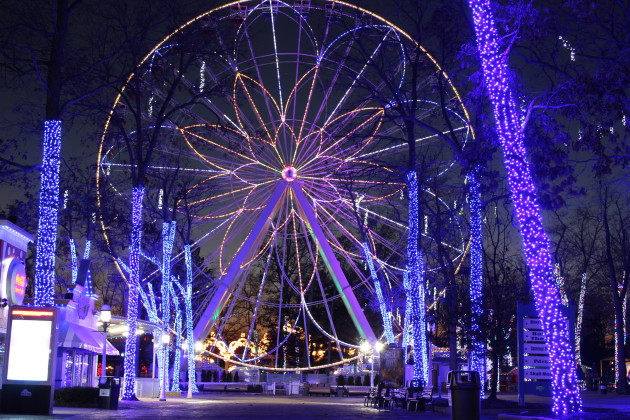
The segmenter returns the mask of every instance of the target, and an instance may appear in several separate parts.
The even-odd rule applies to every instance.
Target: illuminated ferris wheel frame
[[[198,217],[213,223],[195,244],[201,246],[218,232],[223,235],[217,260],[220,273],[213,286],[213,293],[207,295],[193,335],[199,338],[206,337],[212,328],[217,328],[217,339],[221,337],[220,316],[239,296],[243,283],[254,265],[270,261],[277,249],[279,237],[295,241],[294,251],[299,254],[298,240],[307,246],[313,269],[300,275],[299,285],[292,285],[300,301],[285,308],[300,308],[290,324],[290,333],[294,332],[301,317],[305,324],[307,317],[324,336],[342,346],[357,348],[361,345],[341,340],[334,331],[327,331],[310,313],[314,303],[305,301],[308,288],[321,281],[317,267],[323,260],[338,292],[316,303],[326,305],[340,297],[362,341],[374,343],[378,340],[354,292],[358,286],[372,291],[368,276],[360,273],[361,253],[349,250],[336,238],[343,235],[358,246],[362,242],[350,231],[348,220],[355,222],[349,208],[354,205],[364,216],[376,219],[403,232],[407,227],[389,217],[378,202],[404,192],[404,184],[389,183],[383,196],[370,195],[369,187],[357,200],[340,191],[341,181],[334,176],[348,162],[361,163],[370,156],[388,156],[405,151],[403,146],[375,147],[375,132],[368,129],[369,125],[379,128],[384,109],[363,104],[348,111],[342,107],[355,92],[350,87],[338,99],[332,112],[323,102],[313,120],[295,111],[298,93],[308,92],[307,110],[314,99],[313,92],[318,81],[315,75],[325,67],[326,53],[346,43],[344,36],[373,26],[376,32],[403,39],[416,47],[439,69],[435,60],[403,31],[377,15],[345,2],[322,2],[323,8],[318,9],[307,1],[297,1],[291,7],[286,1],[234,1],[212,10],[190,21],[169,35],[145,57],[142,63],[150,63],[149,68],[156,68],[154,61],[171,48],[178,33],[192,25],[213,22],[207,18],[230,11],[220,19],[230,19],[236,31],[235,39],[248,42],[252,56],[239,65],[235,46],[232,65],[235,76],[230,99],[235,105],[230,116],[224,108],[214,108],[215,112],[222,112],[222,134],[217,136],[218,127],[209,123],[185,122],[186,116],[167,129],[180,136],[201,165],[188,169],[208,176],[191,188],[201,190],[208,180],[229,179],[230,186],[225,193],[201,199],[211,208],[224,206],[230,210],[221,214],[209,212]],[[378,24],[361,22],[325,45],[313,37],[317,52],[312,68],[300,75],[289,94],[283,93],[281,69],[285,65],[276,34],[276,20],[288,18],[287,10],[308,34],[315,33],[308,23],[307,12],[325,13],[328,26],[333,19],[348,19],[340,7],[346,7],[363,18],[378,20]],[[242,355],[231,354],[239,364],[255,365],[264,357],[276,352],[276,367],[266,369],[289,370],[311,370],[322,366],[299,367],[277,368],[278,353],[286,338],[279,339],[282,317],[278,315],[278,337],[274,348],[260,355],[251,348],[255,320],[251,323]],[[256,56],[247,34],[251,20],[259,23],[265,18],[272,28],[275,54]],[[98,155],[97,186],[106,185],[110,172],[125,165],[115,162],[114,146],[106,144],[104,135]],[[387,257],[372,255],[386,279],[395,278],[405,270],[389,262],[397,251],[391,251]],[[462,123],[458,128],[467,137],[474,138],[467,113],[451,80],[446,78],[463,115],[450,111]],[[276,92],[264,85],[257,61],[270,60],[265,70],[272,69],[275,60]],[[367,232],[372,249],[393,246],[375,232]],[[249,146],[243,151],[232,151],[219,140],[238,138]],[[353,267],[361,281],[351,284],[339,261]],[[105,132],[121,107],[125,88],[115,101]],[[349,153],[344,147],[362,133],[367,139]],[[213,156],[215,148],[231,154],[231,163]],[[240,96],[247,98],[249,110],[239,110],[234,99]],[[188,83],[201,92],[211,81],[203,78],[197,83]],[[261,283],[255,310],[269,303],[260,298],[264,293]],[[223,199],[222,195],[236,197],[237,207]],[[207,61],[202,61],[200,74],[209,73]],[[461,242],[457,259],[463,257],[465,246]],[[279,137],[289,138],[288,145],[280,145]],[[421,143],[437,136],[433,135],[416,140]],[[452,162],[439,171],[438,176],[452,166]],[[356,71],[358,80],[367,65]],[[347,360],[339,349],[341,363]],[[427,107],[439,105],[426,100]],[[263,116],[265,106],[271,119]],[[308,56],[297,53],[297,60]],[[165,169],[154,164],[156,171]],[[356,182],[369,183],[364,178]],[[287,275],[282,271],[282,283]],[[266,267],[261,282],[267,275]]]

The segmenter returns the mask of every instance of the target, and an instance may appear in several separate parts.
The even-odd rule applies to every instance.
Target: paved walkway
[[[154,399],[145,399],[135,402],[120,401],[118,410],[104,410],[55,407],[54,412],[54,419],[92,420],[141,419],[248,419],[300,419],[313,420],[358,419],[404,419],[441,420],[451,419],[447,407],[438,407],[438,412],[408,412],[398,409],[392,411],[363,407],[363,398],[293,397],[258,395],[199,394],[192,401],[185,398],[168,398],[166,402],[161,402]],[[585,407],[598,410],[600,413],[588,413],[578,418],[593,420],[615,420],[630,419],[630,396],[619,396],[614,394],[602,395],[594,393],[584,393]],[[0,414],[0,419],[33,420],[51,418],[44,416],[20,416]],[[483,413],[482,420],[497,420],[499,412]],[[624,412],[605,413],[600,411],[611,409],[621,410]],[[501,398],[512,399],[517,395],[501,395]],[[528,397],[527,401],[534,402],[538,397]]]

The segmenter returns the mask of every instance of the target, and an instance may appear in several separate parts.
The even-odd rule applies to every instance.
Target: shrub
[[[338,386],[344,386],[346,385],[346,381],[344,376],[343,375],[339,375],[336,380]]]
[[[355,378],[353,376],[349,376],[348,378],[347,385],[352,386],[355,384]]]
[[[377,386],[380,382],[381,380],[379,375],[377,373],[374,378],[374,386]]]
[[[99,394],[99,389],[90,387],[68,387],[54,390],[54,406],[81,407],[93,408],[97,406],[97,401]]]
[[[365,375],[363,378],[363,386],[370,386],[370,377],[369,375]]]
[[[234,374],[234,382],[239,382],[239,375],[238,371],[235,371]]]

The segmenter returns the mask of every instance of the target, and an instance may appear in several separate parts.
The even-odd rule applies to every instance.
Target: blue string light
[[[391,315],[387,308],[385,300],[382,291],[380,282],[375,269],[373,259],[367,243],[363,241],[363,250],[370,272],[371,276],[379,302],[379,305],[384,327],[387,342],[391,344],[395,342],[392,326]]]
[[[570,340],[568,324],[563,318],[561,309],[562,303],[553,276],[552,264],[549,249],[549,239],[543,229],[541,212],[537,199],[523,138],[519,116],[514,97],[509,85],[511,79],[509,73],[505,55],[499,45],[499,38],[489,0],[469,0],[485,82],[493,108],[496,125],[496,130],[503,148],[505,167],[517,218],[523,238],[523,249],[530,272],[530,279],[537,309],[542,322],[544,335],[549,347],[553,389],[553,412],[557,415],[566,415],[581,411],[582,403],[577,384],[573,344]]]
[[[41,186],[40,190],[39,213],[36,249],[35,276],[35,306],[54,306],[55,262],[58,216],[59,182],[59,171],[61,140],[61,120],[46,120],[44,124],[43,154],[40,180]]]
[[[127,321],[129,328],[128,335],[125,343],[124,368],[124,377],[122,394],[124,400],[135,400],[135,378],[137,373],[136,360],[138,348],[136,331],[137,327],[140,280],[140,266],[139,262],[142,232],[142,206],[145,190],[143,186],[133,187],[132,194],[132,225],[129,268],[130,274],[127,314]]]
[[[483,314],[483,305],[482,295],[483,275],[482,271],[483,263],[482,240],[482,212],[481,199],[477,174],[473,172],[468,176],[469,192],[470,222],[471,243],[470,247],[471,263],[471,267],[469,293],[471,306],[471,315],[472,319],[471,326],[472,331],[471,350],[469,354],[470,369],[478,372],[481,380],[481,398],[484,394],[487,370],[486,359],[486,349],[484,341],[481,338],[481,329],[480,327]]]
[[[181,358],[182,336],[182,317],[179,302],[177,299],[172,283],[170,285],[170,293],[173,297],[173,305],[176,312],[174,324],[175,324],[176,339],[175,348],[175,354],[173,368],[173,377],[171,391],[181,391],[179,384],[179,378]]]
[[[184,300],[185,306],[187,342],[188,366],[188,373],[190,385],[192,388],[192,392],[199,392],[196,384],[195,365],[195,351],[193,331],[192,294],[192,263],[191,248],[189,244],[184,245],[186,269],[186,295]]]
[[[429,380],[426,335],[424,269],[424,262],[418,244],[419,233],[418,212],[419,208],[418,195],[418,183],[416,171],[407,171],[406,178],[408,188],[409,224],[407,250],[408,258],[407,273],[409,280],[409,290],[411,297],[411,318],[414,348],[414,365],[413,372],[414,380],[419,380],[425,386]]]
[[[78,272],[78,266],[76,254],[76,247],[75,242],[73,238],[70,238],[69,242],[70,244],[71,262],[71,266],[72,284],[75,284],[77,280]]]
[[[170,323],[171,308],[170,307],[170,291],[172,288],[170,276],[171,266],[171,257],[173,246],[176,223],[175,221],[171,222],[164,222],[162,232],[162,282],[161,287],[162,303],[161,307],[162,311],[161,336],[168,331]],[[164,348],[162,355],[162,363],[164,363],[165,371],[169,373],[170,355],[170,346]]]

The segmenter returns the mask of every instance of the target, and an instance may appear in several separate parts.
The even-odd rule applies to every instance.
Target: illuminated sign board
[[[28,282],[26,277],[24,264],[18,258],[13,258],[10,263],[6,273],[7,277],[5,295],[8,299],[11,305],[21,305],[23,301]]]
[[[3,383],[18,383],[53,384],[53,372],[52,368],[55,342],[56,320],[54,308],[38,308],[13,306],[10,310],[9,315],[7,356],[4,371]]]

